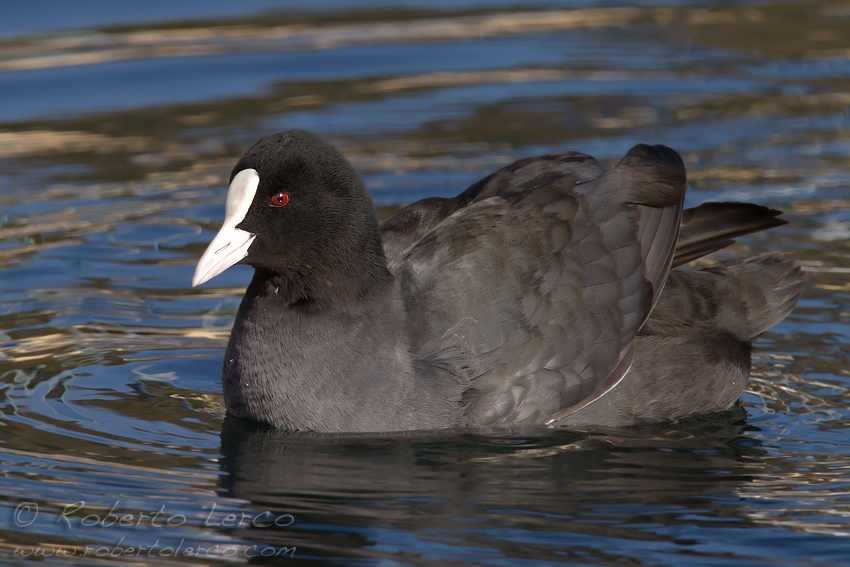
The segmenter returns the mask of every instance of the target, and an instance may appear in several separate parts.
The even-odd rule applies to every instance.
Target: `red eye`
[[[279,207],[283,206],[287,204],[289,200],[288,194],[284,193],[280,193],[274,196],[273,196],[271,201],[273,205]]]

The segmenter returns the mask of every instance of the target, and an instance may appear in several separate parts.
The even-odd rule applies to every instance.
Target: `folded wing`
[[[384,232],[395,251],[390,267],[401,283],[414,327],[413,342],[421,361],[452,359],[472,381],[465,395],[467,422],[471,425],[532,422],[543,423],[571,413],[604,394],[620,381],[630,366],[632,341],[649,315],[669,273],[678,233],[686,183],[684,167],[678,155],[667,147],[642,145],[634,147],[618,165],[605,171],[592,157],[577,153],[559,154],[524,160],[500,170],[452,200],[422,204],[385,224]],[[425,222],[405,222],[405,215],[419,215]]]

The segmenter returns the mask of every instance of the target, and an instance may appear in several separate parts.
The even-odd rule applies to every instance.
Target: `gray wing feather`
[[[391,263],[391,269],[400,280],[413,328],[414,350],[422,353],[458,349],[458,365],[466,370],[473,386],[465,394],[468,424],[477,425],[547,421],[602,395],[615,385],[629,369],[631,343],[651,311],[666,278],[675,244],[685,187],[684,170],[676,153],[662,147],[636,146],[617,167],[605,171],[590,157],[572,153],[564,162],[541,163],[540,158],[501,170],[480,184],[470,201],[437,223],[400,258]]]

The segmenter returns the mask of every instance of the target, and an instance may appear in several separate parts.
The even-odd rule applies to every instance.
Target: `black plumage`
[[[257,188],[238,228],[253,238],[242,261],[257,268],[239,310],[226,353],[223,373],[225,399],[229,413],[289,429],[324,431],[380,431],[549,424],[579,427],[616,426],[671,419],[730,407],[746,385],[752,340],[786,316],[798,299],[805,279],[795,263],[776,254],[737,258],[696,272],[670,269],[727,245],[734,237],[782,224],[777,211],[741,203],[708,204],[682,212],[687,180],[681,157],[666,146],[636,145],[616,166],[605,168],[590,156],[571,151],[521,160],[498,171],[451,199],[431,198],[406,206],[380,226],[360,176],[333,146],[307,131],[290,131],[261,140],[239,161],[232,174],[250,170]],[[270,206],[270,199],[284,190],[289,198],[285,207]]]

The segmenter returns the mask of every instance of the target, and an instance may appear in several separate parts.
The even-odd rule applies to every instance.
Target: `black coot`
[[[310,132],[294,130],[267,137],[250,148],[233,169],[223,226],[199,262],[192,285],[203,283],[237,262],[252,265],[256,271],[241,303],[224,359],[223,388],[228,412],[290,430],[361,432],[548,424],[578,427],[619,426],[672,419],[728,408],[743,391],[749,372],[752,340],[788,315],[802,292],[805,277],[794,262],[774,253],[735,258],[698,271],[670,269],[728,245],[733,237],[782,224],[778,211],[744,203],[713,203],[682,211],[687,179],[680,155],[665,146],[635,145],[616,166],[605,168],[587,154],[568,152],[521,160],[490,175],[453,199],[429,198],[405,207],[380,226],[361,178],[336,148]]]

